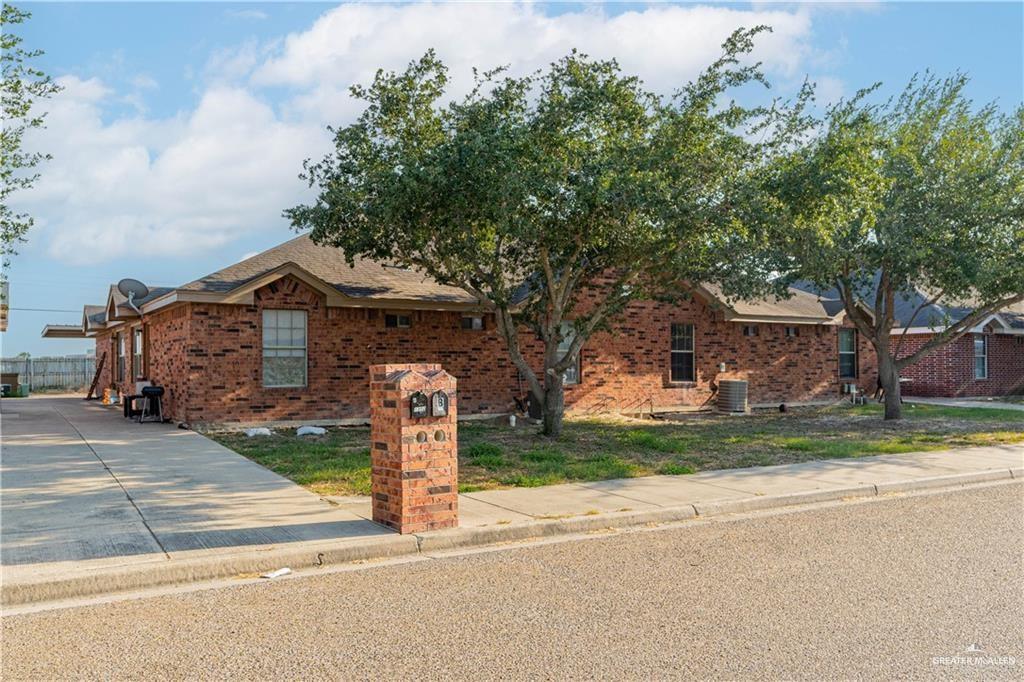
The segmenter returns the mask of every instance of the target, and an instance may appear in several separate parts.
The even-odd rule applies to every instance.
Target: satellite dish
[[[147,286],[140,281],[130,278],[126,278],[119,281],[117,285],[118,291],[127,298],[128,305],[141,315],[141,312],[136,305],[134,301],[146,297],[150,292]]]
[[[123,279],[117,283],[117,290],[120,291],[122,296],[129,299],[134,298],[144,298],[149,295],[149,287],[138,280],[129,278]]]

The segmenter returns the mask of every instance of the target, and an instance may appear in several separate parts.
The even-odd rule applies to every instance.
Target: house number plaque
[[[448,413],[450,400],[448,395],[444,390],[439,390],[434,392],[431,399],[431,415],[435,417],[447,416]]]

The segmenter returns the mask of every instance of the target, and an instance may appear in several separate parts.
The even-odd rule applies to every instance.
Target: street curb
[[[1001,480],[1012,480],[1014,476],[1010,468],[977,472],[947,475],[932,477],[880,483],[875,486],[879,495],[927,489],[959,486]]]
[[[515,525],[468,528],[459,528],[448,531],[418,536],[421,552],[441,551],[460,548],[518,541],[543,537],[583,533],[625,527],[676,522],[696,518],[697,514],[693,505],[688,504],[677,507],[670,507],[641,511],[619,512],[570,517],[562,519],[542,519]]]
[[[840,500],[847,498],[877,496],[876,486],[868,484],[853,486],[779,495],[768,495],[730,500],[713,501],[695,504],[699,516],[705,517],[733,513],[739,513],[804,504],[809,504]]]
[[[286,566],[295,569],[403,556],[418,553],[417,540],[414,536],[394,534],[365,540],[350,540],[301,548],[278,548],[251,551],[223,556],[199,557],[97,571],[93,574],[10,584],[6,579],[2,586],[2,602],[5,607],[130,591],[155,587],[236,577],[245,574],[259,574]]]
[[[979,483],[1024,478],[1024,467],[984,471],[777,495],[765,495],[635,511],[542,519],[515,524],[454,529],[419,535],[386,535],[321,544],[308,543],[301,548],[277,547],[221,556],[199,557],[97,571],[93,574],[16,583],[4,580],[0,593],[4,607],[96,596],[192,582],[209,581],[271,571],[285,566],[298,570],[348,563],[420,555],[426,553],[631,527],[662,524],[746,512],[928,489],[952,488]]]

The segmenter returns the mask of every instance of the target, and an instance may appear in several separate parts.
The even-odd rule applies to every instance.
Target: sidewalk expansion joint
[[[170,560],[171,558],[169,553],[159,538],[152,529],[131,495],[127,489],[117,476],[76,426],[65,414],[55,407],[54,411],[61,416],[64,421],[73,429],[78,436],[115,482],[125,495],[127,499],[139,516],[141,522],[162,552],[166,559]]]
[[[482,500],[476,497],[474,497],[472,493],[463,493],[464,496],[477,502],[479,502],[510,512],[527,516],[534,519],[538,518],[538,515],[520,511],[486,500]]]

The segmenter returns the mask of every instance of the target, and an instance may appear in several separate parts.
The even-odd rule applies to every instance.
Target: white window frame
[[[743,326],[743,335],[746,337],[755,337],[759,336],[759,329],[757,324],[748,324]]]
[[[304,310],[267,308],[261,312],[261,362],[262,382],[263,388],[305,388],[308,384],[308,312]],[[265,368],[267,358],[265,354],[268,350],[274,351],[289,350],[302,350],[303,368],[303,382],[291,384],[268,384]],[[286,345],[278,344],[266,345],[264,330],[266,326],[266,316],[267,312],[280,313],[278,312],[301,313],[303,322],[303,338],[304,342],[301,346],[290,344]],[[287,329],[294,329],[290,325]]]
[[[145,362],[144,353],[144,332],[141,326],[134,329],[132,333],[132,362],[133,374],[136,379],[141,379],[145,377],[145,370],[144,366]]]
[[[787,338],[796,338],[800,335],[798,326],[789,325],[791,326],[785,326],[784,331],[784,336]]]
[[[569,347],[572,343],[575,337],[575,328],[572,321],[562,321],[560,332],[562,339],[558,347],[558,359],[563,358]],[[563,374],[563,384],[568,386],[575,385],[579,385],[582,381],[582,365],[581,361],[582,353],[582,347],[577,353],[575,360],[574,367],[566,370]],[[571,370],[575,370],[575,379],[569,378]]]
[[[837,357],[838,371],[840,379],[855,379],[859,378],[858,333],[856,329],[848,328],[840,328],[837,335]],[[853,375],[844,375],[842,358],[845,355],[853,355]],[[852,334],[853,340],[853,351],[843,351],[841,339],[844,333],[848,333]]]
[[[983,334],[976,334],[972,340],[973,354],[973,374],[975,380],[987,380],[989,376],[988,349],[988,337]],[[979,377],[978,370],[978,359],[983,358],[983,374]],[[982,354],[978,355],[978,340],[981,339],[981,346]]]
[[[670,383],[695,383],[697,371],[696,364],[696,348],[695,325],[692,323],[681,322],[681,323],[670,323],[670,356],[669,377]],[[672,369],[673,365],[672,360],[676,354],[686,354],[691,356],[691,376],[688,378],[676,378],[672,373]],[[678,326],[685,327],[689,327],[690,335],[690,350],[678,350],[672,347],[674,338],[674,328]]]
[[[126,380],[126,334],[123,332],[118,332],[116,336],[116,381],[120,382]]]

